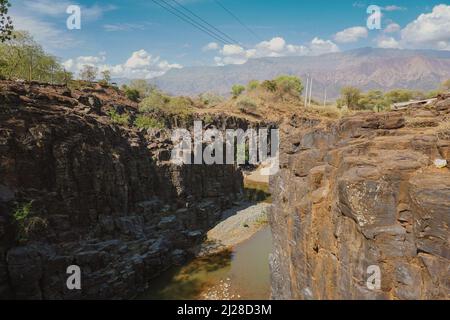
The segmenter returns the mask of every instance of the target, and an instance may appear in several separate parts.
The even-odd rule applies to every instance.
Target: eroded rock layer
[[[136,106],[111,88],[81,91],[33,84],[1,83],[0,94],[0,298],[34,299],[105,298],[132,298],[147,288],[148,281],[173,265],[182,262],[202,239],[206,231],[217,223],[223,210],[229,207],[242,193],[242,173],[233,166],[177,166],[170,163],[170,141],[161,132],[138,130],[112,124],[107,111],[113,109],[120,113],[126,110],[131,116]],[[66,268],[70,265],[79,265],[82,273],[82,290],[69,291],[66,286]],[[28,204],[31,208],[25,218],[20,217]]]
[[[283,126],[281,159],[282,169],[271,181],[274,203],[270,219],[274,240],[274,252],[271,258],[273,298],[278,299],[448,299],[450,295],[449,233],[450,211],[450,171],[448,167],[438,169],[433,163],[437,159],[450,161],[450,129],[449,125],[450,95],[443,96],[431,107],[379,114],[359,114],[332,123],[317,119],[295,117]],[[381,272],[381,288],[376,287],[371,266],[379,267]]]

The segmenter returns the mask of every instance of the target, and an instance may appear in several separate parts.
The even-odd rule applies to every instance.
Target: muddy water
[[[237,246],[231,251],[212,256],[195,259],[186,266],[170,270],[150,284],[151,290],[143,298],[148,299],[162,299],[166,300],[179,299],[189,300],[208,299],[237,299],[259,299],[264,300],[270,298],[270,282],[269,255],[272,250],[272,238],[270,228],[266,226],[247,241]]]

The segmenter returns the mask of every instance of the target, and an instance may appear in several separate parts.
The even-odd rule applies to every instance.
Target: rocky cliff
[[[450,211],[450,171],[448,167],[438,169],[434,164],[435,159],[450,159],[450,95],[440,97],[435,105],[425,108],[378,114],[359,114],[334,122],[297,116],[283,125],[281,171],[271,182],[274,204],[270,218],[274,239],[274,252],[271,258],[272,278],[272,294],[275,299],[448,299],[450,295],[449,233]],[[381,288],[366,285],[373,275],[370,265],[380,269]]]
[[[175,166],[169,162],[171,142],[161,131],[146,131],[113,124],[106,111],[114,109],[118,114],[126,111],[132,115],[137,106],[113,89],[100,87],[72,90],[63,87],[1,82],[0,87],[0,298],[34,299],[105,298],[132,298],[147,288],[148,281],[173,265],[182,262],[202,239],[205,231],[217,223],[221,212],[242,195],[242,173],[233,166]],[[69,291],[66,286],[66,268],[70,265],[79,265],[82,273],[82,290]]]

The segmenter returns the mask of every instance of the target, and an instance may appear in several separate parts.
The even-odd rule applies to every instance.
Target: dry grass
[[[406,117],[406,127],[411,128],[426,128],[435,127],[439,126],[438,122],[435,121],[437,120],[432,119],[422,118]]]
[[[443,122],[438,126],[436,131],[436,135],[438,138],[439,139],[446,140],[450,140],[450,119],[444,119],[444,122]]]

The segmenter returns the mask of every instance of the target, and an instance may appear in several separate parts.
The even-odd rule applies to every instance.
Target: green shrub
[[[111,109],[108,113],[111,119],[114,124],[124,125],[125,126],[129,125],[130,116],[126,113],[122,114],[123,115],[118,114],[115,110]]]
[[[155,119],[155,118],[149,116],[143,115],[139,115],[136,119],[134,123],[134,124],[137,128],[144,129],[161,129],[165,127],[164,123]]]
[[[156,87],[148,83],[147,80],[143,79],[136,79],[132,81],[131,81],[128,87],[130,89],[138,91],[140,98],[145,98],[151,95],[153,91],[157,91]]]
[[[267,80],[263,82],[261,86],[267,91],[273,93],[277,91],[277,83],[275,81],[271,80]]]
[[[140,103],[139,111],[142,112],[153,112],[164,111],[166,108],[171,99],[167,96],[158,91],[154,91],[146,98]]]
[[[214,107],[221,103],[225,100],[222,96],[212,93],[204,93],[199,96],[200,101],[206,106],[209,107]]]
[[[277,86],[277,88],[280,92],[282,94],[289,94],[297,96],[300,96],[304,88],[300,78],[299,78],[295,76],[284,75],[280,76],[274,80]]]
[[[245,91],[245,87],[242,85],[233,85],[231,94],[232,92],[233,97],[235,97],[235,98],[239,96]]]
[[[192,121],[194,113],[193,112],[193,102],[189,98],[183,97],[169,97],[162,94],[158,92],[154,92],[147,98],[142,101],[140,105],[140,112],[145,113],[149,113],[157,117],[168,118],[173,121],[174,125],[177,127]]]
[[[257,103],[252,99],[248,97],[241,97],[237,103],[237,106],[241,112],[249,114],[255,114],[257,110]]]
[[[247,90],[250,91],[256,90],[260,85],[260,82],[257,80],[253,80],[249,82],[247,86]]]
[[[406,102],[412,100],[413,98],[413,92],[409,90],[401,89],[395,89],[397,90],[392,90],[388,92],[385,94],[386,100],[390,102],[391,104],[394,103]]]
[[[359,99],[358,104],[360,107],[360,109],[367,110],[372,110],[378,112],[383,111],[388,109],[390,105],[389,101],[384,96],[382,91],[376,90],[372,90],[365,93],[367,94],[362,94],[360,98]]]
[[[46,220],[42,218],[36,216],[32,216],[32,205],[33,201],[26,203],[18,204],[13,214],[14,219],[18,229],[17,234],[17,241],[24,242],[28,240],[30,236],[35,232],[41,231],[47,228],[48,224]]]
[[[359,110],[360,108],[359,101],[361,97],[361,90],[357,88],[349,86],[345,87],[343,87],[341,91],[341,99],[344,104],[351,110]]]
[[[129,100],[130,99],[131,101],[138,102],[140,97],[139,91],[135,89],[126,88],[125,93],[125,94]]]

